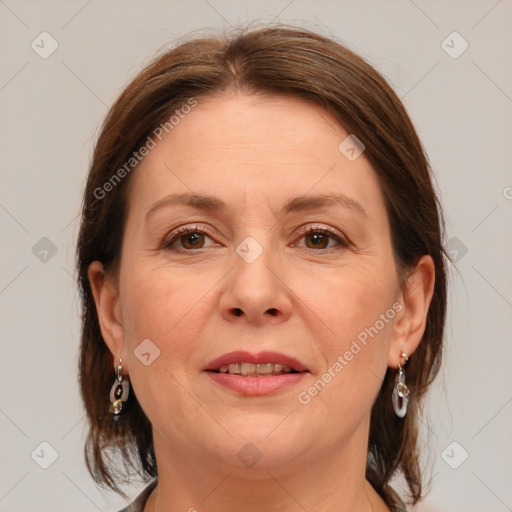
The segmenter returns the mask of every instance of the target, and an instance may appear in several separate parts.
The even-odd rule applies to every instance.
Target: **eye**
[[[306,248],[319,250],[324,249],[332,249],[338,247],[347,247],[350,245],[338,231],[328,227],[312,226],[308,226],[299,232],[302,238],[304,238]]]
[[[172,232],[164,241],[162,245],[162,249],[173,251],[183,251],[187,252],[213,246],[218,244],[205,245],[208,240],[212,240],[211,238],[205,230],[199,230],[197,226],[193,227],[189,226],[180,228]]]

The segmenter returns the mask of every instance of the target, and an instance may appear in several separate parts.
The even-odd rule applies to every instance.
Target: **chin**
[[[233,438],[224,436],[217,447],[226,463],[237,468],[237,471],[246,469],[256,473],[256,470],[267,471],[291,464],[306,450],[307,444],[306,438],[298,432],[291,432],[289,428],[283,428],[283,425],[276,427],[279,423],[275,421],[259,421],[261,428],[247,427],[247,422],[252,422],[254,418],[246,418],[245,428],[231,431]],[[264,477],[268,478],[268,474],[264,473]]]

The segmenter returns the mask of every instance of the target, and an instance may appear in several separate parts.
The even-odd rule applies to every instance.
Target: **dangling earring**
[[[117,369],[116,379],[113,384],[110,391],[110,407],[109,409],[112,414],[114,414],[114,419],[118,419],[119,416],[123,409],[125,403],[128,398],[130,385],[129,387],[129,381],[125,379],[122,374],[122,361],[120,357],[119,363]]]
[[[404,367],[408,360],[408,356],[404,353],[402,353],[398,369],[398,373],[395,379],[395,383],[392,394],[392,401],[395,414],[400,418],[404,418],[406,414],[408,405],[408,396],[410,395],[410,391],[406,384],[406,381]]]

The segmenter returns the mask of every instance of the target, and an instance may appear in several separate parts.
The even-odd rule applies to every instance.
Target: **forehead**
[[[286,156],[287,161],[301,161],[307,158],[321,162],[325,160],[320,158],[318,148],[326,149],[330,145],[331,154],[336,154],[340,136],[345,136],[349,133],[336,121],[331,114],[317,105],[295,97],[287,96],[252,95],[233,92],[201,100],[191,113],[183,118],[179,124],[168,136],[168,147],[174,149],[180,148],[184,152],[190,147],[202,153],[219,150],[235,155],[242,151],[249,156],[252,152],[258,156],[255,162],[269,160],[279,155]],[[272,149],[272,153],[261,153],[262,148],[267,150]]]
[[[371,202],[379,193],[377,177],[364,154],[351,162],[339,148],[350,134],[331,114],[319,106],[294,97],[249,95],[240,93],[231,93],[200,100],[145,157],[133,177],[136,186],[131,189],[136,191],[130,202],[157,200],[164,194],[185,192],[229,197],[230,192],[235,194],[230,198],[262,194],[266,197],[297,196],[311,192],[330,193],[335,189]]]

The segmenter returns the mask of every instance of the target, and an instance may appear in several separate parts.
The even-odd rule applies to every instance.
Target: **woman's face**
[[[366,449],[370,412],[386,371],[398,358],[399,319],[403,316],[402,295],[394,262],[386,208],[376,175],[366,157],[350,150],[349,134],[322,109],[295,98],[265,97],[233,94],[200,101],[144,159],[132,177],[118,285],[114,297],[116,319],[123,327],[108,342],[115,359],[121,356],[139,402],[153,425],[155,445],[176,455],[243,468],[255,463],[262,469],[330,457],[341,450]],[[299,372],[286,372],[285,364]]]

